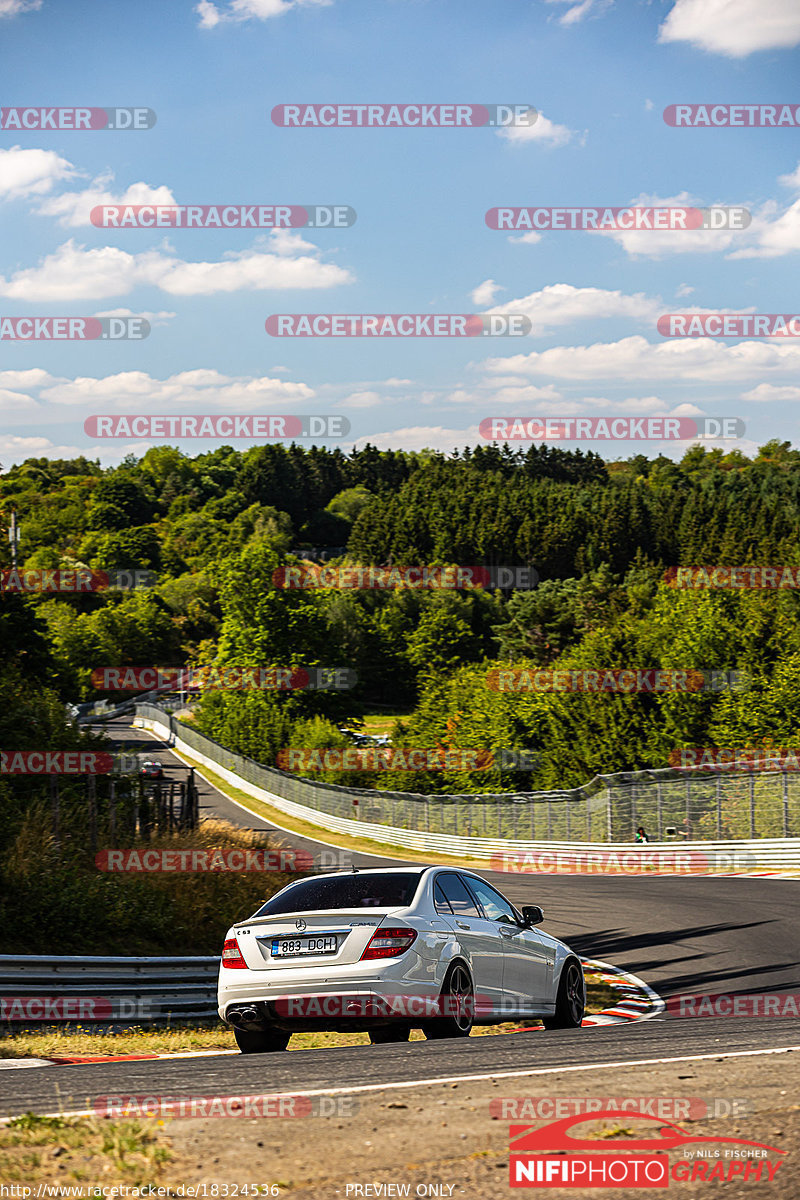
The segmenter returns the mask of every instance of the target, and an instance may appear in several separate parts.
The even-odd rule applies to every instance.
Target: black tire
[[[234,1028],[234,1036],[240,1051],[244,1054],[262,1053],[286,1050],[292,1034],[279,1030],[259,1030],[253,1031]]]
[[[369,1036],[371,1044],[381,1044],[407,1042],[410,1036],[410,1027],[401,1025],[393,1025],[380,1027],[369,1030]]]
[[[474,992],[472,982],[466,967],[457,962],[449,971],[442,989],[440,998],[444,1014],[422,1025],[422,1030],[426,1039],[431,1040],[469,1036],[474,1022]]]
[[[562,969],[556,1001],[555,1014],[541,1018],[546,1029],[577,1028],[581,1026],[585,1009],[585,987],[582,969],[575,959],[567,961]]]

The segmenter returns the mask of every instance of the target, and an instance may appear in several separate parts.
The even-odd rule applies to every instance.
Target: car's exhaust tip
[[[245,1029],[250,1029],[263,1026],[263,1017],[254,1006],[249,1005],[243,1007],[230,1009],[226,1014],[226,1019],[234,1028]]]

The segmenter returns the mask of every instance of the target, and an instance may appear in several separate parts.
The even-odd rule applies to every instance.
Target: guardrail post
[[[661,781],[657,778],[656,783],[657,811],[657,819],[658,837],[659,841],[663,840],[663,815],[662,798]]]
[[[788,771],[783,771],[783,837],[789,837],[789,818],[788,795]]]
[[[566,804],[566,840],[570,840],[570,829],[571,807],[571,801],[567,799]]]
[[[547,803],[547,837],[549,841],[552,841],[552,820],[551,801],[548,796]]]
[[[751,772],[750,777],[750,838],[755,839],[755,774]]]

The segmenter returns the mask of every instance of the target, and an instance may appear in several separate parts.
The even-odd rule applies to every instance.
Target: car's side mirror
[[[544,914],[541,906],[531,905],[522,907],[522,912],[524,927],[527,928],[540,924],[544,919]]]

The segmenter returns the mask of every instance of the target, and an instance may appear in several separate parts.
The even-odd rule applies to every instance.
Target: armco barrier
[[[585,864],[588,873],[603,868],[586,860],[593,852],[607,856],[616,852],[621,855],[680,855],[692,860],[691,868],[684,871],[679,860],[670,874],[702,873],[702,855],[717,863],[715,873],[800,872],[800,840],[791,838],[665,842],[633,847],[630,841],[584,842],[491,837],[398,827],[392,824],[342,816],[321,807],[321,800],[327,796],[343,793],[341,799],[351,806],[354,789],[337,788],[332,792],[329,786],[301,780],[235,755],[205,736],[156,710],[157,717],[138,714],[134,725],[147,729],[169,742],[174,749],[206,767],[239,790],[285,813],[330,831],[416,851],[441,853],[486,863],[511,855],[534,855],[534,862],[507,865],[512,872],[520,868],[542,874],[557,873],[559,860],[565,873],[576,873],[576,865]],[[448,807],[457,812],[452,800],[478,805],[485,797],[403,797],[410,804],[416,804],[418,814],[435,812],[437,802],[450,801]],[[226,759],[247,763],[273,785],[268,789],[225,765]],[[398,794],[359,791],[359,811],[368,810],[373,802],[395,803]],[[601,795],[592,799],[600,803],[599,815],[604,816],[611,799]],[[654,875],[660,872],[657,866],[651,871],[628,870],[629,874]],[[512,808],[515,796],[501,797]],[[613,861],[607,869],[614,871]]]
[[[202,1019],[216,1016],[216,984],[220,961],[218,957],[137,957],[0,955],[0,1026],[6,1022],[27,1025],[69,1022],[84,1025],[103,1023],[132,1024]]]

